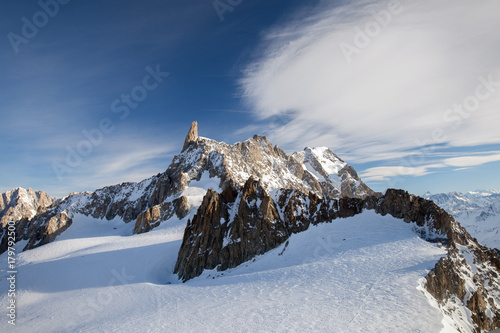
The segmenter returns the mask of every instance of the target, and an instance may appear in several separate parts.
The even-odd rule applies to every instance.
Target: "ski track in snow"
[[[417,288],[420,281],[447,251],[418,237],[410,225],[388,216],[384,217],[369,211],[357,216],[311,227],[305,232],[293,235],[289,243],[228,271],[206,271],[198,278],[182,283],[172,274],[187,220],[169,220],[150,233],[131,236],[133,225],[118,221],[101,221],[77,215],[72,226],[54,242],[37,249],[18,254],[17,294],[18,315],[16,327],[8,326],[6,316],[0,321],[0,332],[281,332],[443,332],[442,315]],[[6,276],[7,258],[5,252],[0,258],[0,301],[4,310],[8,301]]]

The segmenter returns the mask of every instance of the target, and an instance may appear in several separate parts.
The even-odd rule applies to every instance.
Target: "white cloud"
[[[101,144],[94,145],[91,153],[87,156],[79,155],[82,161],[74,165],[67,163],[68,151],[65,147],[70,146],[75,152],[80,141],[58,141],[48,140],[49,145],[54,143],[51,151],[57,150],[58,154],[48,154],[44,159],[48,168],[44,188],[52,194],[58,196],[62,196],[71,191],[92,190],[105,186],[117,184],[124,182],[139,182],[160,172],[164,172],[171,161],[172,156],[180,149],[166,135],[154,135],[154,133],[139,132],[132,134],[128,127],[127,130],[122,129],[103,137]],[[70,168],[64,168],[58,178],[58,170],[50,166],[55,162]]]
[[[464,170],[470,167],[481,165],[487,163],[500,161],[500,153],[496,152],[496,154],[482,154],[455,157],[443,159],[441,163],[430,164],[418,166],[385,166],[369,168],[362,173],[361,176],[365,181],[390,181],[393,177],[412,176],[417,177],[427,175],[435,172],[440,169],[453,167],[455,171]]]
[[[432,165],[422,166],[416,167],[396,166],[392,166],[376,167],[367,169],[361,176],[366,181],[387,181],[394,177],[405,176],[414,176],[414,177],[427,175],[433,172],[432,169],[441,168],[445,166],[440,164],[436,164]]]
[[[493,162],[500,161],[500,154],[493,154],[495,155],[475,156],[464,156],[446,159],[445,158],[444,163],[450,166],[463,168],[468,167],[475,166],[487,163]]]
[[[341,155],[350,157],[349,162],[384,161],[409,155],[424,144],[440,144],[444,147],[458,147],[500,143],[498,133],[500,97],[500,21],[498,17],[500,3],[492,0],[473,2],[467,0],[401,2],[401,10],[391,16],[389,24],[370,40],[369,45],[353,55],[349,64],[340,46],[344,43],[354,45],[358,27],[363,32],[368,25],[377,22],[371,14],[389,9],[387,1],[348,2],[340,7],[323,1],[313,12],[298,13],[293,21],[268,31],[264,40],[262,56],[247,67],[241,83],[244,96],[260,120],[286,113],[294,113],[294,119],[282,127],[269,129],[268,135],[273,142],[291,149],[300,149],[304,146],[328,145]],[[471,100],[479,87],[484,96],[475,110],[460,113],[447,110]],[[482,82],[491,78],[493,83],[486,87]],[[424,174],[421,168],[415,168],[414,172]],[[432,135],[437,130],[441,135]]]

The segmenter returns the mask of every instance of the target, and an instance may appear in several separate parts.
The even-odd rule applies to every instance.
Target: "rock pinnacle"
[[[191,125],[190,129],[185,139],[184,145],[182,151],[182,152],[186,150],[187,149],[191,142],[196,142],[198,138],[198,125],[196,121],[193,121]]]

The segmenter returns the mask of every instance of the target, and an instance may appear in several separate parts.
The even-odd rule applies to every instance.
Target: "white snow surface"
[[[0,322],[0,332],[259,332],[445,332],[442,315],[418,288],[423,278],[445,252],[442,248],[419,238],[410,225],[388,216],[384,217],[369,211],[354,217],[314,226],[305,232],[291,236],[288,246],[282,246],[226,272],[206,271],[199,277],[182,284],[173,273],[187,218],[180,221],[171,219],[149,233],[132,235],[133,224],[125,224],[119,220],[104,221],[76,215],[72,226],[52,243],[17,255],[17,320],[15,328],[8,324],[5,316]],[[0,256],[0,302],[5,310],[7,302],[7,252]]]
[[[181,192],[179,196],[185,196],[188,201],[188,205],[190,210],[196,208],[200,206],[206,193],[210,189],[214,190],[220,193],[222,191],[220,187],[220,178],[216,177],[210,178],[208,171],[204,171],[200,179],[201,180],[192,180],[186,188]]]

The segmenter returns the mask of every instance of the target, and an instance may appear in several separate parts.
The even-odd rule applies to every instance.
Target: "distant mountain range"
[[[500,190],[479,190],[463,193],[455,192],[435,194],[427,193],[423,197],[434,202],[447,211],[469,231],[471,235],[477,238],[481,244],[494,248],[500,249]]]

